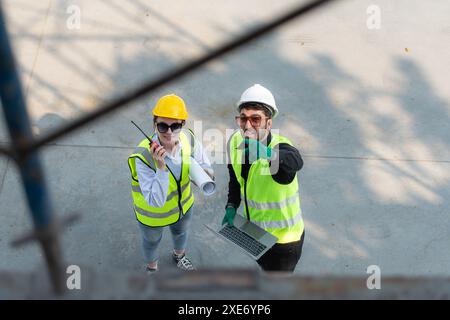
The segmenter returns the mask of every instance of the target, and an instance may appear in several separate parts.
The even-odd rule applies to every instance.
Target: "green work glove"
[[[266,159],[271,160],[274,155],[274,151],[272,148],[268,147],[259,141],[258,140],[250,139],[246,139],[246,145],[244,149],[245,155],[249,154],[249,159],[251,162],[255,161],[259,159]]]
[[[223,219],[222,224],[223,225],[226,223],[228,223],[229,226],[233,226],[233,221],[236,214],[236,208],[232,207],[227,207],[226,209],[226,213]]]

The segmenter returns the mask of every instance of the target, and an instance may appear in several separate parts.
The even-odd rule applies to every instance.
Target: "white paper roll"
[[[190,177],[193,182],[201,189],[203,193],[207,196],[214,194],[216,189],[216,185],[215,183],[205,171],[198,163],[196,160],[191,157],[190,160],[191,160],[190,171]]]

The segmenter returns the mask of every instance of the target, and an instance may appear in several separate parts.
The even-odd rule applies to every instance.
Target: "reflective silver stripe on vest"
[[[178,190],[175,190],[173,191],[169,194],[168,195],[166,199],[166,201],[170,201],[174,196],[178,195]],[[181,194],[185,191],[189,184],[189,180],[185,185],[181,186]],[[192,194],[192,189],[191,192]]]
[[[297,192],[297,194],[278,202],[258,202],[251,200],[247,199],[247,203],[249,206],[258,210],[280,209],[281,209],[294,203],[299,199],[299,195]]]
[[[185,199],[186,200],[181,201],[181,206],[184,206],[193,196],[193,192],[191,187],[190,192],[189,196]]]
[[[164,213],[157,213],[148,211],[144,209],[140,208],[135,205],[134,206],[135,211],[142,215],[152,218],[160,218],[158,219],[166,218],[170,216],[179,212],[179,210],[178,206],[168,212]],[[183,206],[192,198],[193,194],[192,189],[191,190],[189,196],[184,200],[181,202],[181,206]]]
[[[178,190],[174,190],[176,191],[173,191],[169,194],[168,194],[166,198],[166,202],[171,200],[174,196],[178,195]],[[133,192],[137,192],[142,194],[141,190],[139,185],[132,185],[132,190]],[[185,191],[189,184],[189,182],[187,183],[181,187],[181,193],[183,193]]]
[[[158,213],[150,212],[141,208],[140,208],[135,205],[134,208],[136,212],[144,216],[146,216],[152,218],[160,218],[160,219],[169,217],[170,216],[177,213],[179,210],[179,208],[177,207],[173,209],[168,212],[164,213]]]
[[[153,158],[152,157],[149,150],[147,148],[141,147],[136,147],[135,151],[133,152],[140,154],[145,158],[152,169],[155,169],[154,166]]]
[[[302,220],[302,216],[301,211],[299,211],[296,216],[290,219],[277,221],[257,221],[251,220],[251,222],[255,223],[255,224],[264,229],[281,229],[285,228],[292,227],[298,223]]]

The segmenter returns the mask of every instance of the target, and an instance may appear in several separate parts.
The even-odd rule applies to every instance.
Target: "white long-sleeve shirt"
[[[146,201],[150,206],[157,207],[163,207],[167,197],[169,185],[169,176],[170,172],[165,168],[162,170],[156,167],[156,172],[151,169],[144,163],[140,159],[136,158],[136,170],[141,191]],[[177,144],[177,145],[173,155],[167,155],[165,159],[166,167],[170,168],[175,176],[176,179],[180,180],[181,166],[181,143]],[[201,143],[195,138],[194,141],[194,148],[192,156],[199,164],[203,168],[213,174],[213,171],[209,160]],[[161,144],[156,134],[155,139],[161,146]]]

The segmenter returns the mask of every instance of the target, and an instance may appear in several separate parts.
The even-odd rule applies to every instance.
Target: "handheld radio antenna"
[[[133,121],[130,122],[133,123],[140,132],[149,140],[151,148],[153,145],[154,144],[158,145],[159,144],[155,141],[152,141],[150,137],[146,135],[142,129]]]

